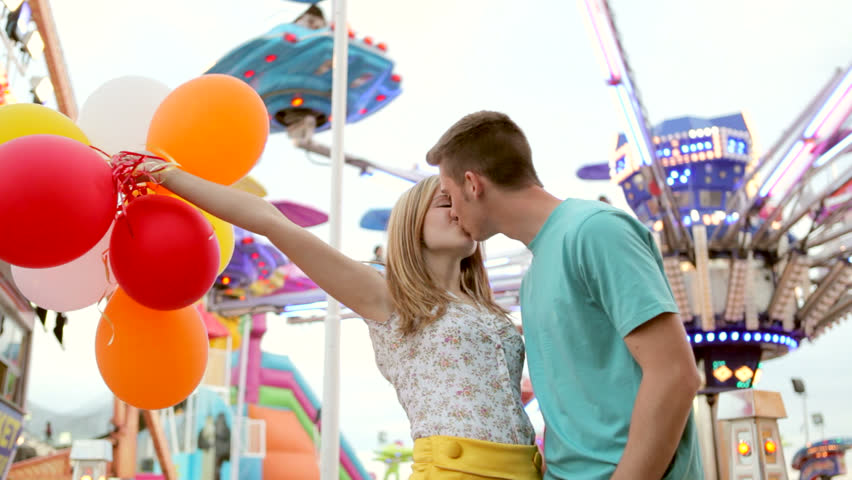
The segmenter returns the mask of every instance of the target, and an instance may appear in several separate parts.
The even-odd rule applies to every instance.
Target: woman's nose
[[[455,222],[459,221],[458,220],[458,217],[455,211],[454,207],[451,207],[449,211],[450,219]]]

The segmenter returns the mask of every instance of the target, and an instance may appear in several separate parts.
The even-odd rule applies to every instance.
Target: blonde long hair
[[[401,330],[405,334],[413,333],[444,315],[450,302],[454,300],[449,293],[438,287],[428,270],[424,257],[423,225],[434,194],[439,187],[439,176],[431,176],[419,182],[401,196],[392,210],[389,221],[386,277],[396,313],[399,317]],[[477,244],[474,253],[461,261],[460,289],[478,305],[498,315],[505,316],[507,312],[494,301],[484,265],[481,244]]]

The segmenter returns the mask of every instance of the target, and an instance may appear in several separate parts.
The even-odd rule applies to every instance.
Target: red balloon
[[[29,268],[49,268],[68,263],[90,250],[105,234],[115,216],[117,197],[110,167],[102,156],[83,143],[61,136],[41,134],[20,137],[0,145],[0,223],[5,233],[0,236],[0,259],[17,266]]]
[[[202,297],[212,285],[217,275],[219,260],[218,243],[210,223],[191,205],[172,197],[156,195],[146,195],[130,202],[125,213],[117,217],[110,243],[110,260],[117,282],[128,295],[143,306],[158,310],[176,310],[190,305]]]

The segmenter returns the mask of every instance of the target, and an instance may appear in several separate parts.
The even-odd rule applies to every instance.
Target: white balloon
[[[108,81],[91,94],[81,108],[77,123],[89,139],[92,145],[112,155],[122,151],[141,152],[145,150],[148,128],[158,107],[171,91],[169,87],[155,80],[138,76],[125,76]]]
[[[61,312],[73,311],[93,305],[117,285],[108,261],[104,261],[103,255],[108,249],[113,228],[112,224],[101,240],[86,253],[71,262],[51,268],[36,269],[20,267],[15,265],[11,266],[12,277],[19,290],[32,302],[45,309]]]

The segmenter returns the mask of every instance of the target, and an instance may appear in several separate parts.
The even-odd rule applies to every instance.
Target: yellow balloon
[[[211,215],[204,210],[198,209],[202,214],[212,225],[219,245],[220,259],[220,265],[217,273],[221,274],[229,263],[232,257],[235,245],[235,239],[233,226],[225,221]]]
[[[89,145],[89,140],[80,128],[70,119],[61,113],[41,105],[28,103],[21,103],[17,104],[11,104],[0,107],[0,144],[24,136],[38,134],[51,134],[66,137],[80,142]]]
[[[267,193],[266,189],[257,180],[250,176],[246,176],[233,184],[232,187],[260,197],[265,197]]]

